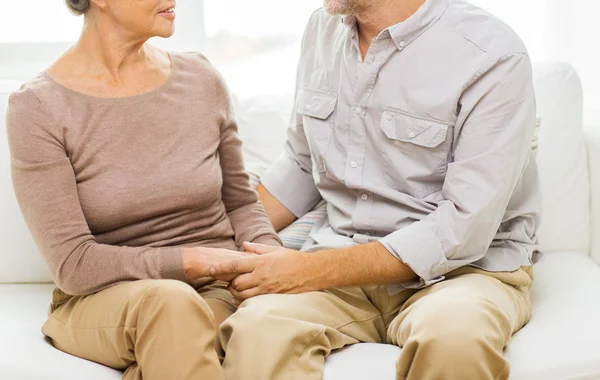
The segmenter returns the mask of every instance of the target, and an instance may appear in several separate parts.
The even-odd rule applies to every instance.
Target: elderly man
[[[322,199],[327,202],[327,219],[315,227],[301,252],[247,243],[246,250],[260,254],[211,267],[213,277],[232,280],[230,288],[242,306],[221,328],[222,340],[227,353],[224,365],[227,378],[238,380],[321,379],[325,357],[333,350],[359,342],[385,342],[404,348],[397,362],[397,379],[424,380],[507,379],[511,369],[501,353],[513,334],[525,325],[530,317],[529,289],[533,281],[531,267],[537,244],[536,231],[539,224],[540,200],[536,165],[529,148],[535,125],[535,103],[530,59],[522,42],[509,27],[482,10],[460,0],[325,0],[324,9],[313,14],[305,33],[298,72],[295,111],[284,153],[264,177],[259,192],[272,222],[279,229],[310,210]]]

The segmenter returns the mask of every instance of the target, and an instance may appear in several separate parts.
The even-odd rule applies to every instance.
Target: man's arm
[[[523,176],[532,174],[526,171],[532,158],[530,148],[535,126],[535,98],[530,58],[524,53],[507,54],[489,65],[466,89],[460,99],[461,110],[458,116],[457,128],[462,127],[454,141],[452,154],[453,161],[449,162],[442,192],[443,198],[436,210],[420,221],[385,237],[380,241],[393,255],[409,266],[418,274],[420,282],[404,286],[421,287],[438,281],[447,273],[480,260],[486,255],[501,224],[516,187]],[[521,191],[530,191],[529,187],[535,188],[533,181],[525,181]],[[529,233],[533,234],[537,226],[533,223]]]
[[[288,226],[296,220],[296,216],[290,211],[280,202],[261,184],[260,184],[257,190],[261,202],[276,231],[279,231]]]
[[[228,282],[233,275],[239,274],[231,283],[229,290],[239,302],[263,294],[295,294],[339,287],[359,285],[397,284],[417,279],[416,274],[407,266],[393,256],[380,243],[376,242],[351,248],[330,250],[313,253],[306,253],[282,248],[250,243],[244,244],[245,251],[259,255],[225,261],[215,264],[210,271],[211,276]]]

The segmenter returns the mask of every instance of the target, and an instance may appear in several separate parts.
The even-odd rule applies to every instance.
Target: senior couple
[[[303,39],[294,111],[284,152],[265,175],[257,193],[250,187],[228,90],[219,74],[201,54],[170,54],[146,43],[151,36],[170,37],[174,30],[174,0],[66,0],[69,8],[86,19],[79,41],[57,61],[11,96],[7,119],[14,187],[24,216],[57,284],[43,332],[62,351],[124,371],[124,379],[173,380],[203,379],[254,380],[321,379],[326,356],[334,350],[360,342],[389,343],[403,348],[396,365],[398,379],[508,379],[510,366],[502,354],[512,335],[527,323],[531,311],[529,293],[540,208],[537,168],[529,148],[536,117],[530,58],[522,42],[504,23],[462,0],[328,0],[311,17]],[[301,252],[282,248],[276,232],[312,209],[321,199],[327,201],[327,218],[316,225]]]

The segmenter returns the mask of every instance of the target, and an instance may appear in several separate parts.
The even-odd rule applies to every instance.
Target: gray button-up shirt
[[[323,198],[327,203],[327,219],[314,228],[304,249],[348,246],[379,240],[393,255],[412,268],[421,280],[403,287],[420,287],[439,281],[447,273],[462,266],[471,265],[490,271],[512,271],[531,264],[537,245],[536,231],[539,225],[541,204],[536,164],[530,146],[536,122],[535,100],[530,59],[522,42],[510,28],[484,11],[466,2],[450,0],[428,0],[411,18],[385,30],[375,39],[363,61],[359,50],[356,19],[333,17],[320,10],[313,15],[305,32],[298,72],[294,117],[289,130],[286,151],[263,178],[263,184],[277,199],[297,216],[305,214]]]

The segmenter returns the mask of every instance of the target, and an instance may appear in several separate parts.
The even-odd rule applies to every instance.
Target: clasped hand
[[[209,275],[216,279],[230,282],[229,289],[237,302],[242,302],[247,299],[264,294],[294,294],[320,290],[314,276],[315,268],[309,255],[305,253],[283,248],[251,243],[244,243],[245,254],[216,262],[209,268]]]

